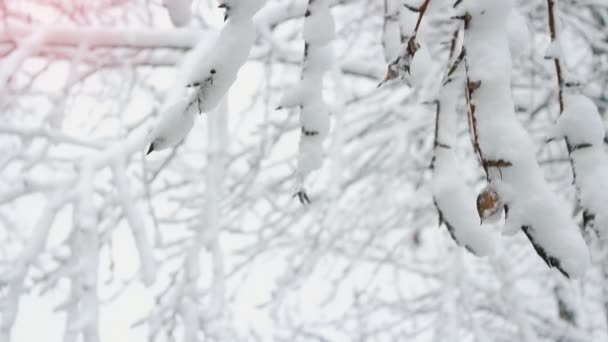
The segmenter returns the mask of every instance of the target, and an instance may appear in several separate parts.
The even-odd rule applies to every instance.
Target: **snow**
[[[313,102],[303,106],[300,116],[300,123],[304,131],[310,132],[314,132],[322,138],[326,138],[329,132],[330,123],[327,106],[324,102]]]
[[[399,12],[399,2],[396,0],[387,0],[385,3],[385,13],[382,42],[385,60],[389,64],[397,58],[400,50],[401,41],[400,37]]]
[[[603,239],[608,235],[608,157],[601,144],[576,150],[571,153],[576,177],[576,185],[581,206],[587,210],[594,216],[593,224]]]
[[[602,238],[608,234],[608,177],[608,158],[603,147],[603,141],[606,131],[601,117],[596,106],[588,97],[578,94],[564,94],[564,110],[558,121],[558,126],[562,135],[566,137],[574,150],[570,153],[575,175],[575,181],[581,206],[594,216],[593,224]]]
[[[557,266],[573,278],[579,278],[584,275],[590,263],[589,251],[576,224],[571,217],[571,210],[564,204],[554,199],[555,195],[548,190],[537,188],[538,192],[527,192],[510,203],[507,221],[514,227],[528,227],[528,233],[534,245],[543,248],[548,257],[555,258],[557,263],[550,261],[552,266]]]
[[[422,88],[429,76],[433,74],[434,64],[433,59],[426,45],[421,43],[419,48],[414,55],[411,62],[410,67],[410,71],[412,86]]]
[[[322,82],[323,74],[319,73],[305,73],[303,78],[298,84],[287,89],[283,94],[279,102],[279,107],[287,108],[301,105],[305,103],[313,101],[313,100],[321,97],[321,88],[317,86]]]
[[[329,111],[322,94],[324,75],[332,66],[333,54],[333,46],[329,43],[335,38],[335,24],[329,6],[329,0],[312,0],[308,4],[304,20],[303,35],[305,42],[305,52],[302,69],[302,76],[299,83],[285,91],[279,102],[279,108],[286,107],[301,106],[300,121],[301,129],[296,177],[298,183],[302,183],[309,173],[321,167],[323,162],[323,142],[329,133],[330,127]],[[298,185],[298,194],[305,194],[303,183]]]
[[[187,25],[190,21],[191,17],[191,10],[190,8],[191,4],[191,0],[164,0],[163,4],[167,8],[171,21],[175,27],[179,27]]]
[[[563,55],[562,51],[562,47],[559,39],[554,39],[547,47],[544,55],[546,59],[561,59]]]
[[[194,124],[195,117],[202,112],[208,112],[214,109],[220,102],[233,84],[242,65],[246,62],[256,38],[256,28],[250,17],[265,3],[260,0],[252,1],[231,1],[225,2],[232,17],[223,27],[211,48],[207,48],[204,38],[184,62],[183,68],[189,70],[186,76],[183,71],[179,76],[185,77],[186,83],[178,77],[177,88],[187,85],[189,89],[183,95],[183,89],[178,89],[167,97],[168,106],[166,105],[150,137],[151,146],[149,151],[166,149],[180,142],[188,135]]]
[[[311,14],[307,16],[304,25],[304,33],[303,33],[305,41],[312,46],[322,46],[327,44],[335,38],[335,26],[334,21],[328,6],[320,5],[311,10]]]
[[[307,54],[308,54],[303,66],[304,74],[321,74],[331,69],[333,62],[334,55],[333,46],[330,44],[322,46],[312,45],[308,47]]]
[[[300,136],[298,159],[298,168],[299,172],[305,175],[321,167],[323,162],[323,137],[319,135],[315,136],[302,135]]]
[[[507,30],[509,41],[509,49],[513,58],[517,58],[526,52],[530,47],[530,34],[526,18],[515,8],[511,10],[511,11],[507,19]]]
[[[601,145],[604,139],[606,132],[602,119],[595,104],[590,99],[583,95],[578,95],[564,94],[564,110],[558,121],[558,125],[563,135],[567,137],[570,144],[575,145],[584,144]]]
[[[433,198],[450,232],[456,241],[478,256],[487,256],[493,254],[497,240],[490,227],[481,225],[475,205],[477,195],[473,191],[464,181],[462,173],[459,169],[460,164],[450,149],[438,148],[436,156],[435,170],[433,180]]]
[[[161,110],[161,115],[156,124],[153,130],[149,140],[153,146],[152,150],[156,151],[166,149],[173,146],[183,140],[191,130],[194,124],[194,120],[198,113],[196,105],[196,101],[192,95],[190,95],[170,104],[165,108]]]
[[[206,112],[215,108],[236,79],[239,69],[246,61],[256,36],[256,32],[255,27],[251,21],[241,22],[229,21],[221,31],[219,36],[212,48],[207,52],[200,64],[194,67],[189,77],[189,84],[200,83],[198,88],[202,111]]]
[[[488,174],[500,197],[509,209],[506,217],[505,232],[512,232],[521,228],[528,237],[534,248],[550,267],[556,267],[563,273],[572,277],[581,277],[589,265],[589,252],[577,225],[566,205],[551,191],[535,158],[535,149],[530,137],[515,116],[514,105],[511,93],[511,62],[505,15],[511,9],[511,1],[496,1],[490,2],[466,1],[467,8],[472,17],[469,28],[465,33],[465,46],[467,50],[468,75],[470,82],[478,82],[476,89],[472,90],[471,101],[474,105],[480,146],[484,160],[503,163],[500,167],[488,167]]]
[[[266,0],[219,0],[220,6],[225,6],[226,10],[226,19],[229,19],[233,21],[246,21],[250,20],[253,15],[264,6]]]
[[[467,183],[460,168],[462,162],[458,160],[452,147],[456,139],[456,128],[457,116],[456,109],[458,97],[462,94],[459,87],[463,84],[461,79],[451,81],[443,87],[439,96],[439,112],[437,132],[437,141],[439,145],[435,147],[434,154],[432,188],[434,202],[448,230],[455,241],[469,250],[476,255],[481,256],[493,255],[497,241],[497,235],[487,226],[482,226],[477,212],[476,203],[477,195]]]

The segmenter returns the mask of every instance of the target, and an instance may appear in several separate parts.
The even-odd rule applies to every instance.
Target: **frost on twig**
[[[324,101],[322,93],[324,76],[325,72],[331,67],[333,56],[333,48],[331,42],[334,38],[334,23],[329,6],[330,0],[309,0],[304,20],[304,53],[301,78],[300,82],[292,88],[287,90],[280,101],[279,108],[300,106],[300,122],[301,130],[298,155],[298,164],[296,174],[296,178],[298,189],[295,195],[304,206],[311,203],[304,187],[304,181],[307,175],[322,166],[323,160],[323,143],[329,132],[330,128],[329,110],[327,105]]]
[[[536,161],[534,145],[525,129],[516,119],[511,91],[511,58],[506,28],[506,14],[511,10],[511,1],[463,1],[463,15],[465,30],[465,60],[470,114],[475,145],[489,181],[507,208],[505,230],[512,233],[520,229],[525,233],[539,256],[551,267],[555,267],[567,277],[581,277],[589,265],[589,251],[567,207],[550,189]]]

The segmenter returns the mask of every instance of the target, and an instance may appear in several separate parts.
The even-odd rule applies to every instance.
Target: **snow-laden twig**
[[[594,102],[583,95],[563,94],[564,110],[558,121],[559,134],[567,139],[571,148],[569,153],[574,175],[574,180],[577,190],[577,195],[583,210],[584,225],[594,228],[601,238],[606,238],[608,234],[608,178],[608,157],[604,149],[603,142],[606,132],[603,121]]]
[[[458,96],[461,91],[461,78],[451,79],[451,80],[442,87],[437,103],[435,137],[432,166],[433,172],[433,199],[439,213],[439,224],[444,223],[453,239],[459,244],[478,256],[485,256],[493,254],[496,237],[489,227],[482,227],[477,215],[477,211],[475,205],[477,196],[471,187],[467,184],[459,167],[460,163],[454,151],[457,134],[457,114],[456,109]]]
[[[331,42],[334,38],[335,32],[334,21],[329,6],[330,0],[309,0],[304,20],[304,55],[300,83],[286,91],[280,101],[279,108],[299,106],[301,131],[298,154],[298,164],[296,174],[298,188],[296,195],[302,204],[309,204],[310,200],[304,188],[304,180],[311,172],[321,167],[323,162],[323,143],[330,130],[330,123],[328,106],[324,101],[322,92],[324,75],[331,67],[333,56],[333,50]]]
[[[217,39],[209,50],[198,50],[202,58],[197,58],[195,63],[190,64],[186,85],[189,89],[183,89],[178,79],[177,84],[178,89],[174,92],[180,96],[169,96],[164,109],[150,137],[150,146],[147,153],[171,147],[180,142],[186,137],[194,125],[195,113],[201,113],[213,110],[223,98],[236,79],[238,72],[247,59],[256,38],[256,28],[251,18],[260,7],[264,4],[264,0],[254,0],[250,1],[238,0],[231,0],[223,3],[228,13],[234,13],[221,30]]]
[[[490,182],[495,188],[506,209],[506,232],[513,232],[522,229],[541,258],[551,267],[555,267],[566,276],[579,277],[583,275],[589,263],[589,252],[576,224],[570,214],[567,206],[551,191],[536,161],[534,145],[525,129],[516,119],[511,91],[511,60],[506,29],[506,15],[512,7],[511,1],[478,2],[469,0],[464,2],[465,37],[467,82],[467,95],[470,100],[469,113],[473,124],[474,140],[477,144],[481,161]]]
[[[560,115],[557,126],[558,135],[565,138],[579,203],[583,209],[583,223],[584,227],[591,225],[603,239],[608,235],[608,184],[606,177],[608,173],[608,158],[603,147],[606,130],[602,119],[596,106],[591,99],[583,95],[576,95],[566,87],[569,83],[565,78],[565,68],[561,48],[557,15],[555,0],[547,0],[548,20],[549,31],[554,51],[550,55],[553,59],[557,78]]]

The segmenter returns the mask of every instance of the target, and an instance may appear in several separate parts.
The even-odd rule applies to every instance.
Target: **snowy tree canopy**
[[[608,159],[606,121],[608,102],[608,3],[598,1],[536,0],[162,0],[74,1],[12,0],[0,2],[0,341],[447,341],[608,341]]]

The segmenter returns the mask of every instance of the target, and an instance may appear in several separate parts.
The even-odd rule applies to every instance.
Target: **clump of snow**
[[[309,135],[319,135],[321,138],[325,138],[329,134],[330,123],[327,106],[324,102],[312,102],[303,107],[300,116],[300,121],[303,132],[309,132]]]
[[[559,39],[555,39],[548,45],[546,50],[544,56],[547,59],[560,59],[562,56],[562,49],[561,44]]]
[[[160,116],[151,134],[149,140],[151,145],[149,152],[161,150],[171,147],[183,140],[191,130],[194,124],[194,120],[197,114],[196,106],[191,104],[194,98],[192,95],[188,95],[162,108]]]
[[[488,227],[483,227],[477,215],[476,200],[476,195],[472,188],[467,184],[459,167],[460,163],[452,149],[453,143],[456,139],[456,122],[457,118],[456,107],[456,100],[461,94],[462,79],[454,80],[443,86],[440,92],[438,108],[436,145],[434,150],[432,188],[434,203],[438,210],[441,222],[445,224],[452,238],[459,244],[478,256],[493,255],[497,241],[497,235]]]
[[[298,171],[305,175],[321,167],[323,162],[323,142],[324,138],[318,135],[314,136],[306,135],[302,134],[299,142],[298,165]]]
[[[530,240],[537,252],[550,267],[557,267],[561,272],[570,277],[577,278],[583,276],[590,263],[590,258],[587,246],[571,216],[571,210],[565,205],[553,199],[555,195],[548,190],[539,188],[537,193],[528,192],[518,198],[509,205],[508,219],[511,225],[520,227]]]
[[[304,39],[310,46],[319,46],[326,45],[335,38],[335,26],[334,21],[328,6],[319,5],[309,8],[308,15],[305,19],[304,28]],[[320,2],[322,1],[318,0],[316,1]]]
[[[303,69],[305,74],[321,74],[327,71],[332,68],[333,62],[333,46],[329,44],[323,46],[311,45],[308,47],[307,54],[307,58],[305,59]]]
[[[590,99],[583,95],[576,94],[564,94],[564,110],[558,121],[557,125],[562,135],[566,137],[572,149],[570,156],[574,170],[576,185],[580,202],[585,211],[593,217],[592,224],[602,238],[608,235],[608,177],[608,158],[603,147],[603,141],[606,131],[603,122],[596,106]]]
[[[596,145],[601,144],[604,139],[606,132],[603,122],[596,106],[590,99],[583,95],[564,94],[564,110],[558,121],[558,125],[563,135],[567,137],[571,145],[587,144]]]
[[[305,73],[303,79],[297,84],[287,89],[283,94],[279,102],[279,107],[283,108],[287,108],[302,105],[305,103],[310,102],[321,97],[321,88],[317,85],[322,84],[323,77],[323,73]]]
[[[493,254],[497,240],[495,235],[489,227],[483,227],[478,217],[475,205],[476,199],[476,193],[463,181],[463,176],[458,167],[459,163],[450,149],[438,148],[436,152],[436,160],[433,181],[433,197],[442,219],[445,223],[450,233],[456,242],[465,247],[478,256],[487,256]]]
[[[333,49],[330,43],[335,37],[335,25],[330,10],[328,0],[310,0],[305,15],[303,33],[305,44],[305,51],[302,72],[302,77],[299,83],[286,91],[279,102],[278,108],[299,106],[301,108],[300,117],[301,132],[299,145],[297,173],[297,182],[302,182],[309,173],[321,167],[323,160],[323,142],[330,130],[329,111],[322,95],[324,73],[331,68],[333,56]],[[302,203],[308,202],[308,197],[305,192],[303,184],[298,184],[299,189],[297,193]]]

